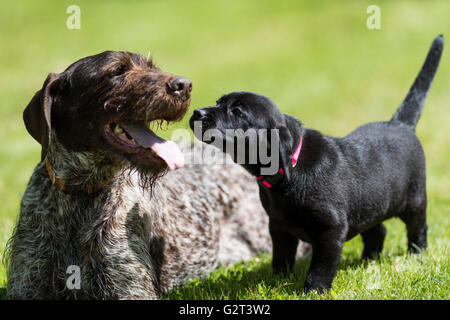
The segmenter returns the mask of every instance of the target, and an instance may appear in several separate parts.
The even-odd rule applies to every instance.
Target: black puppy
[[[244,167],[258,179],[262,203],[270,218],[269,228],[273,243],[273,257],[272,264],[274,272],[284,272],[293,268],[298,239],[311,243],[313,250],[312,259],[305,283],[306,291],[316,290],[320,292],[330,288],[338,266],[344,242],[361,233],[364,244],[363,258],[373,257],[381,252],[386,231],[381,221],[394,217],[402,219],[407,226],[408,250],[417,253],[426,248],[427,243],[426,204],[426,181],[424,152],[414,131],[423,107],[426,96],[437,69],[443,48],[443,35],[436,37],[420,72],[406,97],[390,121],[365,124],[343,138],[328,137],[315,130],[307,129],[294,117],[281,113],[273,102],[267,97],[248,92],[234,92],[221,97],[216,106],[196,110],[189,123],[193,130],[195,121],[200,121],[203,131],[195,136],[208,143],[203,137],[205,130],[213,128],[224,134],[226,142],[228,129],[278,129],[281,170],[272,176],[260,176],[261,163],[243,163]],[[237,150],[223,150],[234,156]]]

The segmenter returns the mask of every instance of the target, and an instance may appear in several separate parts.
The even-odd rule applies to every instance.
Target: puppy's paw
[[[293,272],[293,266],[291,266],[287,263],[273,263],[272,266],[272,270],[274,275],[287,275]]]
[[[307,293],[311,293],[315,291],[319,294],[323,294],[329,290],[331,289],[331,284],[327,284],[322,281],[313,280],[310,276],[307,276],[304,286],[304,292]]]
[[[304,291],[307,295],[309,293],[313,293],[315,292],[321,295],[322,294],[326,293],[326,292],[331,289],[329,288],[314,286],[307,286],[306,283],[304,287]]]

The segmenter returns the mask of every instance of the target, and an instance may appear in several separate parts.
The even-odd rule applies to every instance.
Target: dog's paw
[[[308,293],[312,293],[315,292],[319,294],[323,294],[327,292],[327,291],[331,289],[331,284],[325,283],[325,281],[315,280],[314,280],[309,276],[307,276],[304,286],[304,292],[308,294]]]

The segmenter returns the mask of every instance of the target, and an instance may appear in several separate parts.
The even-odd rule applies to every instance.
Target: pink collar
[[[284,176],[284,172],[282,168],[280,168],[278,172],[275,175],[271,176],[256,176],[257,181],[263,184],[265,187],[270,188],[281,180],[282,180],[283,176]],[[291,157],[292,161],[292,167],[295,167],[296,164],[300,155],[300,153],[302,145],[302,137],[301,135],[299,143],[295,151],[292,155]]]
[[[299,157],[302,145],[302,137],[301,135],[299,143],[295,151],[292,156],[292,166],[293,168],[296,164]]]

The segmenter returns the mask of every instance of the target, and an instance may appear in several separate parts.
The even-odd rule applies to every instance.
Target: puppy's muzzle
[[[196,109],[190,119],[190,126],[193,131],[194,129],[194,123],[196,122],[200,122],[203,126],[210,127],[214,121],[210,111],[208,108],[203,108],[199,109]]]
[[[199,121],[203,120],[208,117],[208,112],[206,110],[202,109],[195,109],[192,118],[195,121]]]
[[[193,114],[190,119],[189,123],[191,128],[194,132],[194,133],[198,130],[194,127],[200,123],[200,127],[202,132],[202,135],[205,130],[212,128],[211,127],[215,126],[215,122],[211,113],[209,109],[207,108],[200,108],[202,109],[198,109],[194,110]],[[198,139],[202,140],[201,138]]]

